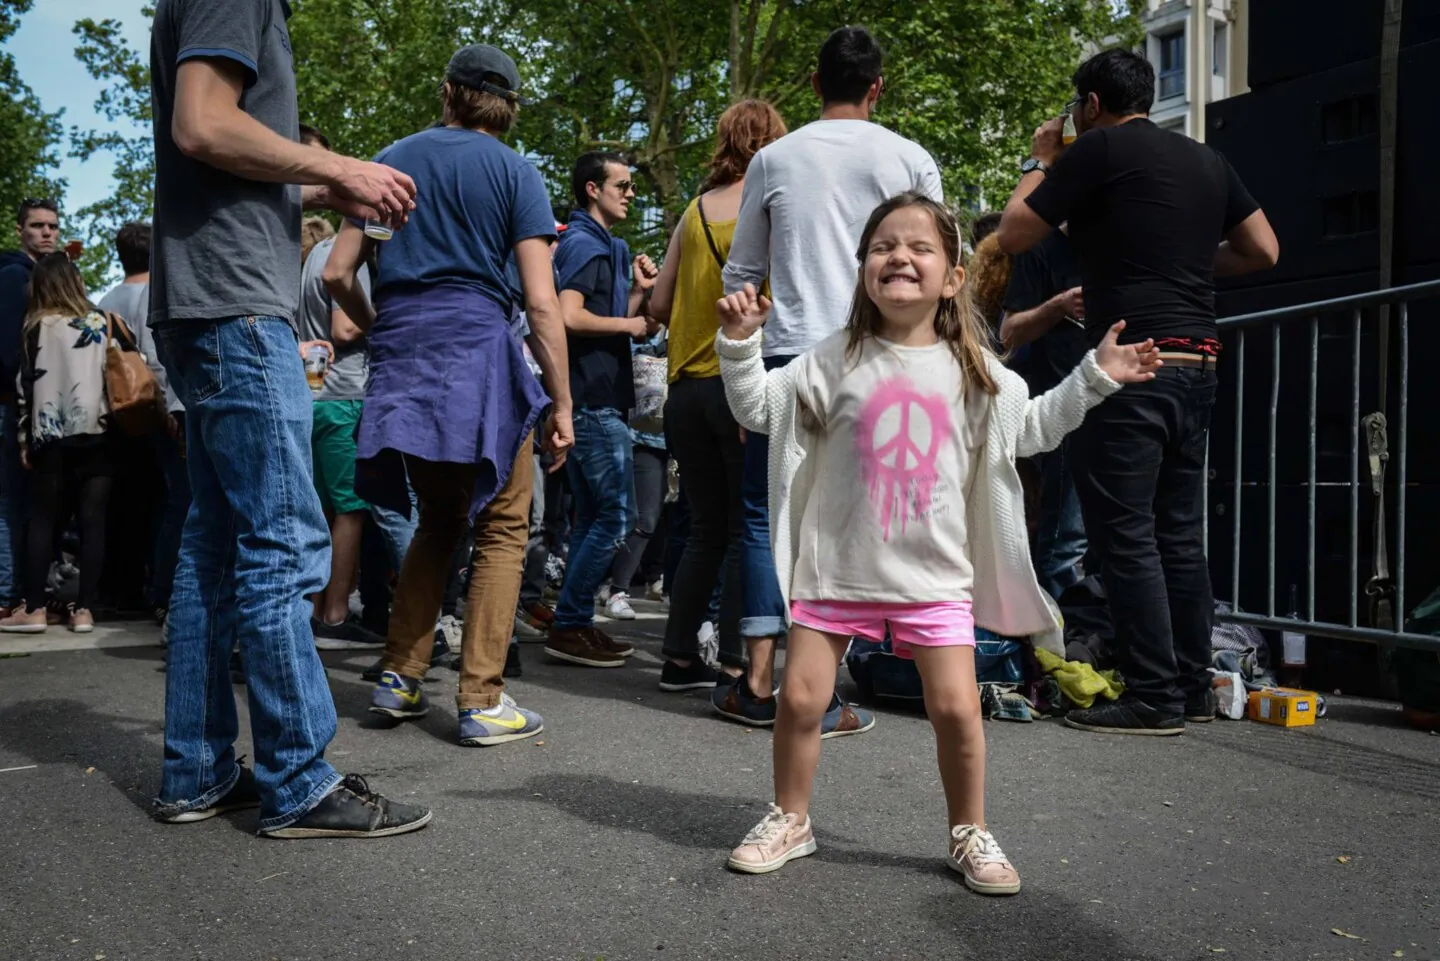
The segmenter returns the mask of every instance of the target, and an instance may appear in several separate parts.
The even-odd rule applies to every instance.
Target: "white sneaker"
[[[612,595],[612,588],[607,584],[597,590],[595,597],[596,603],[602,607],[608,604]]]
[[[442,632],[448,645],[453,652],[461,650],[462,628],[462,621],[454,615],[445,615],[440,620],[437,626]]]
[[[647,598],[650,600],[655,600],[664,602],[668,604],[668,597],[664,590],[664,579],[655,581],[648,586]]]
[[[628,595],[623,592],[615,592],[609,598],[605,607],[606,615],[615,620],[635,620],[636,614],[629,602]]]

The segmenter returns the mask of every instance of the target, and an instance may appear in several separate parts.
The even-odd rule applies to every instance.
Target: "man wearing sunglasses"
[[[656,330],[643,314],[659,271],[645,254],[632,259],[627,244],[610,232],[627,215],[635,190],[626,161],[617,154],[594,152],[580,156],[573,171],[572,190],[576,207],[556,248],[555,263],[561,308],[567,330],[575,447],[567,468],[576,506],[565,579],[545,649],[551,657],[588,667],[620,667],[634,647],[617,641],[593,626],[595,594],[610,570],[617,549],[635,527],[638,514],[633,491],[633,446],[626,418],[635,401],[630,341],[650,336]]]

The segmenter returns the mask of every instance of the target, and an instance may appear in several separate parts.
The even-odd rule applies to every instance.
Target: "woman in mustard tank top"
[[[734,232],[746,170],[755,153],[787,132],[782,119],[769,103],[747,99],[728,108],[719,120],[709,176],[674,230],[650,304],[649,314],[669,326],[669,393],[663,414],[667,445],[677,463],[691,514],[691,528],[671,591],[671,607],[663,648],[667,661],[662,671],[661,688],[674,691],[716,687],[717,676],[700,657],[697,637],[723,564],[725,571],[719,627],[719,658],[725,672],[735,678],[745,671],[745,654],[739,631],[740,610],[739,537],[742,524],[741,481],[744,456],[738,426],[728,408],[714,345],[718,325],[715,304],[723,296],[722,271]]]

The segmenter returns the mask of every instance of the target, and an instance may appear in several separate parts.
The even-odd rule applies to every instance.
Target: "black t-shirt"
[[[1082,285],[1081,268],[1072,244],[1062,232],[1056,230],[1049,233],[1038,245],[1015,258],[1003,304],[1006,313],[1011,314],[1031,310],[1064,291]],[[1068,317],[1062,320],[1030,345],[1028,369],[1024,372],[1032,394],[1038,395],[1052,389],[1078,365],[1089,347],[1085,327]]]
[[[571,394],[575,409],[612,407],[626,417],[634,404],[634,388],[631,355],[631,337],[626,334],[591,336],[570,333],[567,337]],[[596,257],[576,274],[564,288],[583,294],[585,310],[599,317],[609,317],[613,312],[612,296],[615,277],[611,263],[605,257]]]
[[[1214,149],[1139,118],[1116,127],[1088,130],[1071,145],[1026,202],[1052,227],[1067,221],[1081,263],[1088,329],[1092,343],[1098,341],[1108,327],[1122,318],[1128,322],[1121,340],[1129,343],[1149,337],[1211,338],[1215,336],[1213,269],[1217,246],[1229,231],[1259,208],[1226,160]]]

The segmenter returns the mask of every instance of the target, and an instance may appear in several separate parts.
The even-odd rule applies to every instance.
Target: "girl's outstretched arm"
[[[795,363],[767,372],[761,355],[761,335],[757,332],[741,340],[731,340],[723,329],[717,334],[716,345],[728,404],[736,420],[745,430],[765,434],[771,433],[772,398],[790,397],[793,403]],[[782,384],[789,384],[788,388],[782,389]]]
[[[753,284],[746,283],[743,289],[720,299],[717,303],[717,314],[721,326],[715,341],[729,405],[738,423],[746,430],[770,434],[770,418],[768,380],[761,353],[761,331],[767,319],[771,306],[770,300],[758,292]]]
[[[1026,402],[1024,419],[1015,455],[1025,457],[1056,448],[1065,435],[1079,426],[1088,410],[1126,384],[1151,380],[1162,363],[1152,340],[1120,346],[1116,340],[1126,324],[1121,320],[1111,327],[1098,348],[1087,353],[1078,366],[1056,388]]]

